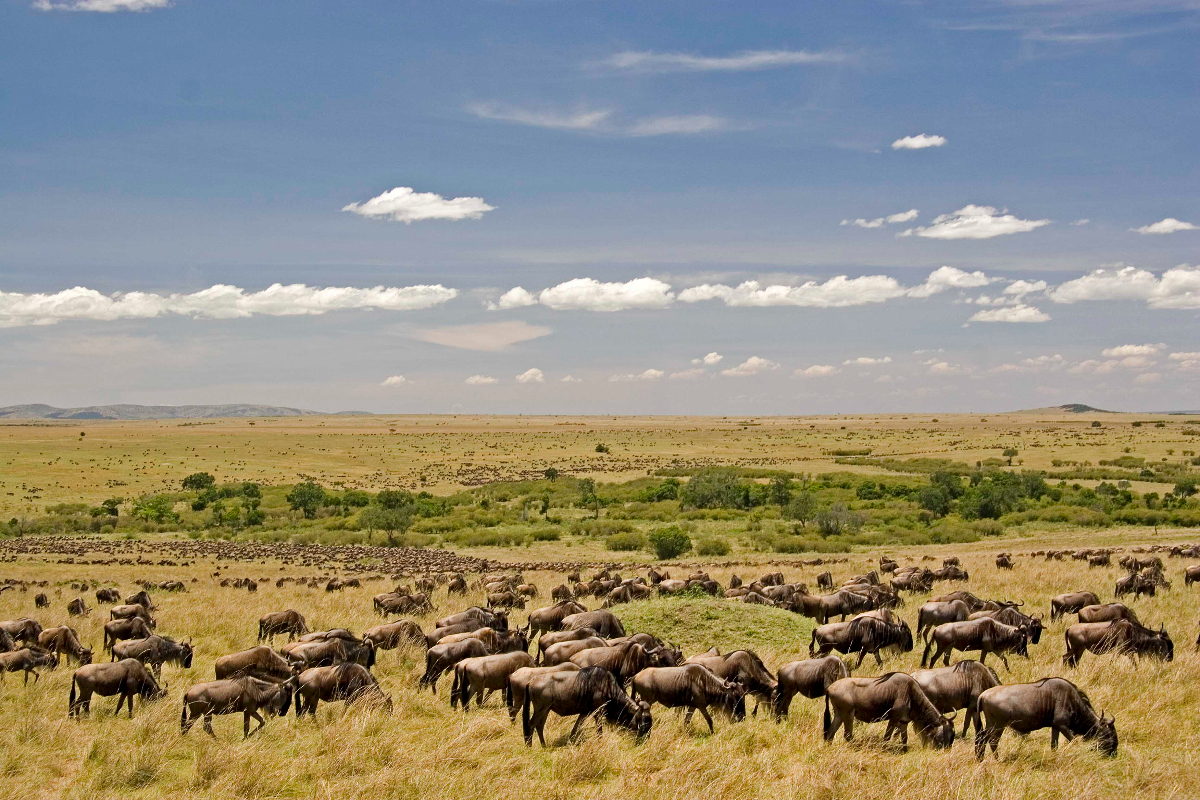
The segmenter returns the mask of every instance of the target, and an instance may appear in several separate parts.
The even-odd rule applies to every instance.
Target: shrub
[[[215,477],[206,472],[197,472],[186,476],[182,481],[182,487],[186,490],[192,490],[201,491],[212,487],[215,483]]]
[[[680,491],[681,506],[700,509],[717,508],[731,508],[744,509],[750,505],[749,487],[742,484],[734,470],[723,468],[705,469],[689,480]]]
[[[693,549],[690,537],[676,525],[666,528],[656,530],[649,535],[649,544],[658,559],[665,560],[674,558]]]
[[[615,533],[608,537],[605,542],[606,549],[613,551],[624,552],[641,550],[647,547],[647,538],[639,532]]]
[[[703,538],[699,540],[696,546],[696,554],[704,556],[727,556],[731,551],[731,547],[728,541],[724,538],[717,536]]]

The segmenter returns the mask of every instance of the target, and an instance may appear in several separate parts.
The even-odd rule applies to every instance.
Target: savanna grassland
[[[1165,625],[1176,643],[1171,663],[1087,654],[1073,671],[1062,664],[1064,630],[1074,616],[1050,624],[1028,659],[1010,657],[1011,673],[995,664],[1005,684],[1066,675],[1116,719],[1121,749],[1108,760],[1080,740],[1050,751],[1048,731],[1002,740],[999,759],[977,764],[969,740],[940,753],[913,739],[907,753],[882,742],[883,725],[857,725],[854,743],[821,741],[821,702],[797,698],[783,723],[762,712],[740,724],[716,714],[716,733],[656,706],[652,734],[640,745],[620,730],[587,728],[580,744],[564,741],[571,722],[551,716],[548,750],[528,749],[497,697],[465,714],[449,706],[447,677],[436,696],[416,689],[425,656],[418,647],[382,652],[373,671],[396,705],[391,715],[364,706],[322,705],[315,720],[270,719],[264,731],[242,742],[239,717],[218,717],[215,741],[198,728],[180,737],[180,698],[188,685],[211,679],[217,656],[254,646],[258,616],[290,607],[303,613],[314,631],[344,626],[358,633],[379,622],[370,598],[415,576],[390,577],[400,564],[428,566],[470,556],[469,583],[481,572],[522,572],[541,592],[526,609],[547,605],[568,564],[615,565],[627,577],[659,563],[679,577],[701,567],[723,586],[775,570],[814,589],[816,574],[829,568],[836,584],[871,568],[885,552],[903,564],[940,564],[945,555],[960,555],[970,581],[936,584],[935,595],[961,588],[1044,612],[1054,594],[1087,589],[1109,602],[1122,569],[1029,556],[1032,551],[1105,547],[1126,551],[1200,540],[1199,422],[1189,417],[1045,412],[1008,415],[910,415],[800,418],[341,417],[141,422],[6,423],[0,426],[0,501],[7,524],[0,531],[0,584],[0,620],[30,616],[45,626],[71,624],[98,656],[107,613],[93,589],[113,585],[129,596],[140,581],[182,580],[186,593],[152,592],[159,633],[191,640],[197,650],[191,669],[166,665],[167,697],[116,719],[114,698],[95,698],[88,719],[67,719],[72,666],[64,664],[26,686],[12,673],[0,689],[0,783],[9,797],[387,798],[394,797],[732,798],[736,797],[1191,798],[1200,794],[1200,659],[1195,650],[1200,591],[1183,586],[1184,559],[1164,557],[1173,589],[1128,602],[1147,626]],[[770,669],[806,656],[813,621],[784,609],[692,596],[637,601],[614,608],[628,630],[656,634],[693,655],[713,647],[756,650]],[[452,599],[438,586],[434,613],[412,617],[426,630],[441,616],[487,601],[480,588]],[[890,653],[882,670],[869,657],[857,676],[919,667],[921,644],[912,653]],[[320,588],[328,577],[360,577],[364,586],[330,593]],[[931,595],[916,594],[898,611],[915,630],[917,608]],[[220,578],[257,579],[257,593],[220,585]],[[275,585],[281,576],[320,578],[319,586]],[[83,596],[91,613],[68,618],[66,604]],[[1011,573],[993,566],[1000,551],[1016,553]],[[670,556],[658,547],[663,533],[681,546]],[[38,591],[48,594],[49,607],[34,607]]]

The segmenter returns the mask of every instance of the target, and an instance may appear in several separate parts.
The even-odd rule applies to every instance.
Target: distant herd
[[[869,654],[882,667],[884,652],[914,650],[914,632],[895,610],[905,605],[902,593],[927,594],[939,581],[968,582],[958,558],[946,558],[939,569],[901,565],[884,556],[877,568],[836,585],[828,570],[815,577],[819,595],[773,571],[747,584],[735,575],[724,588],[702,570],[678,580],[652,566],[636,578],[601,569],[584,581],[576,570],[550,592],[553,604],[532,611],[525,626],[510,629],[509,614],[541,594],[518,574],[484,574],[470,582],[463,572],[430,573],[373,598],[373,608],[385,621],[358,636],[345,628],[311,632],[303,615],[291,609],[263,615],[257,622],[257,646],[216,658],[213,680],[190,686],[182,696],[181,730],[185,735],[198,720],[211,735],[213,716],[241,713],[245,737],[264,726],[267,716],[314,715],[320,702],[348,701],[392,710],[392,702],[372,673],[378,651],[411,645],[425,650],[425,668],[416,685],[436,694],[439,677],[452,673],[450,704],[465,710],[499,692],[513,721],[520,715],[526,744],[536,734],[544,747],[548,714],[576,717],[569,739],[573,741],[589,718],[628,730],[640,739],[651,733],[653,706],[686,709],[685,722],[697,711],[712,731],[714,710],[742,721],[748,696],[782,721],[795,697],[824,700],[822,736],[831,741],[839,730],[851,741],[855,722],[888,722],[884,738],[907,744],[909,724],[931,748],[950,748],[955,737],[954,715],[964,712],[963,737],[975,726],[975,755],[981,760],[1009,728],[1021,734],[1049,728],[1053,748],[1061,737],[1089,739],[1105,756],[1117,753],[1116,721],[1095,709],[1086,694],[1066,678],[1049,677],[1032,683],[1004,685],[986,659],[994,654],[1008,670],[1008,655],[1028,657],[1030,646],[1040,644],[1044,617],[1008,600],[983,599],[963,589],[932,597],[916,610],[916,637],[924,642],[920,671],[859,678],[838,654],[857,655],[856,670]],[[46,628],[30,617],[0,622],[0,673],[23,672],[25,682],[64,659],[76,662],[68,702],[69,716],[88,714],[93,696],[117,697],[117,713],[168,694],[160,676],[165,663],[190,669],[194,653],[191,641],[159,635],[148,586],[160,591],[187,591],[184,583],[148,584],[125,599],[112,587],[95,591],[96,603],[111,606],[101,645],[112,660],[99,664],[71,626]],[[815,619],[807,658],[782,664],[774,673],[748,648],[722,654],[715,648],[686,658],[681,648],[647,633],[628,634],[613,607],[646,598],[693,592],[779,608]],[[1074,668],[1087,651],[1172,661],[1175,647],[1165,628],[1145,628],[1132,609],[1118,601],[1105,603],[1091,591],[1073,591],[1050,599],[1049,621],[1074,613],[1079,620],[1065,629],[1064,665]],[[1115,596],[1150,594],[1171,587],[1161,556],[1129,553],[1117,562],[1128,572],[1115,586]],[[432,595],[443,585],[449,598],[480,589],[488,602],[436,620],[428,631],[411,619],[385,620],[389,616],[433,613]],[[1093,567],[1109,566],[1116,549],[1032,552],[1048,560],[1078,559]],[[1200,546],[1180,546],[1156,549],[1178,557],[1200,557]],[[1015,569],[1013,553],[997,554],[996,569]],[[91,613],[80,596],[68,605],[70,615]],[[1185,586],[1200,580],[1200,565],[1184,568]],[[361,584],[333,578],[324,587],[330,592]],[[950,661],[953,652],[978,653],[978,660]],[[601,599],[601,606],[588,611],[581,600]],[[50,605],[45,593],[36,595],[37,608]],[[271,645],[276,636],[288,637],[282,648]]]

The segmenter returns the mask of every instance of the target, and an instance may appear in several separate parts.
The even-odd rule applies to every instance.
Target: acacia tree
[[[292,510],[301,510],[305,519],[313,519],[327,496],[323,487],[314,481],[309,480],[295,485],[285,498]]]

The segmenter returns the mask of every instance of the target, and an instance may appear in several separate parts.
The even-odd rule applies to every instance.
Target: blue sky
[[[1195,408],[1200,381],[1200,270],[1198,2],[931,2],[822,4],[697,2],[212,2],[201,0],[4,0],[0,5],[0,262],[0,403],[252,402],[392,412],[739,413],[1000,410],[1073,402],[1123,409]]]

